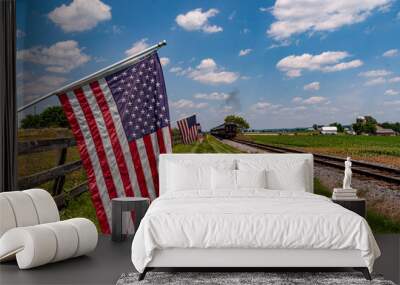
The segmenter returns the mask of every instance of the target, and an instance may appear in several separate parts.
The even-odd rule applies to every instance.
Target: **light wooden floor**
[[[125,272],[133,272],[134,268],[131,262],[130,255],[131,239],[120,243],[111,242],[109,236],[100,236],[97,249],[89,255],[57,263],[47,265],[29,270],[19,270],[15,262],[4,263],[0,265],[0,285],[19,284],[115,284],[121,274]],[[376,239],[382,252],[382,256],[376,261],[375,265],[374,272],[383,274],[385,278],[400,284],[400,235],[390,234],[388,235],[376,235]]]

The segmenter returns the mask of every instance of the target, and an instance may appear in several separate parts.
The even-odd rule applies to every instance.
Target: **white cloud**
[[[207,26],[203,27],[203,31],[206,33],[214,33],[221,32],[223,30],[222,27],[214,25],[210,25],[212,26]]]
[[[187,108],[194,109],[201,109],[206,108],[208,107],[208,103],[205,102],[195,103],[193,101],[186,99],[180,99],[177,101],[172,101],[171,105],[173,108],[180,109],[189,109]]]
[[[252,52],[252,49],[248,48],[246,49],[240,50],[239,55],[240,56],[245,56]]]
[[[250,111],[260,113],[266,113],[267,111],[269,112],[276,113],[280,111],[282,107],[282,105],[277,104],[273,104],[269,102],[265,101],[260,101],[254,104],[250,107]]]
[[[218,66],[212,58],[206,58],[208,59],[203,59],[200,63],[195,69],[189,68],[183,73],[188,75],[188,77],[196,81],[206,84],[216,85],[219,84],[229,84],[235,82],[239,78],[240,74],[235,72],[227,71]]]
[[[384,57],[394,57],[398,55],[399,54],[399,50],[397,49],[391,49],[389,50],[388,50],[381,55]]]
[[[199,109],[203,109],[208,107],[209,106],[208,103],[204,102],[199,103],[195,104],[195,108]]]
[[[300,77],[301,75],[301,70],[297,69],[292,69],[294,70],[288,70],[286,74],[287,74],[287,76],[292,78],[293,77]]]
[[[383,105],[388,106],[400,106],[400,100],[395,100],[393,101],[385,101],[384,100]]]
[[[285,72],[288,77],[297,77],[301,76],[302,70],[330,72],[334,72],[358,67],[363,64],[361,60],[354,60],[346,62],[342,61],[350,56],[347,52],[341,51],[328,51],[317,55],[307,54],[307,53],[299,56],[293,55],[288,56],[280,60],[276,65],[279,70]]]
[[[269,10],[269,8],[264,7],[260,7],[259,10],[261,12],[268,12]]]
[[[197,8],[188,12],[185,14],[181,14],[177,16],[175,20],[178,25],[184,29],[188,31],[198,31],[200,30],[206,33],[215,33],[223,31],[222,27],[215,25],[211,25],[209,22],[209,18],[216,16],[220,12],[216,9],[211,9],[203,12],[201,8]]]
[[[302,101],[303,104],[311,105],[316,104],[326,103],[327,102],[327,98],[320,96],[314,96],[310,97]]]
[[[89,56],[82,52],[82,48],[80,48],[78,42],[72,40],[64,41],[58,42],[49,47],[38,46],[23,50],[17,51],[17,59],[26,61],[46,66],[48,67],[45,69],[51,72],[62,73],[66,73],[84,64],[90,60],[90,56]]]
[[[233,20],[235,17],[237,12],[236,11],[235,9],[228,17],[229,20]]]
[[[282,47],[290,46],[291,42],[290,40],[283,40],[277,43],[274,43],[269,46],[268,49],[272,49]]]
[[[293,97],[292,102],[295,103],[300,103],[304,100],[303,99],[302,97],[295,96],[297,97]]]
[[[20,72],[17,76],[17,93],[20,98],[26,103],[30,102],[35,99],[59,88],[64,85],[67,80],[66,78],[58,76],[47,75],[39,76],[39,77],[27,72]]]
[[[234,107],[232,106],[226,105],[222,107],[223,108],[218,110],[223,113],[228,113],[234,111]]]
[[[74,0],[68,5],[64,4],[56,8],[48,14],[49,19],[62,28],[66,32],[80,32],[92,29],[100,22],[112,19],[111,18],[111,7],[105,4],[99,0]]]
[[[118,35],[122,33],[123,31],[124,26],[123,28],[123,26],[113,25],[112,24],[111,31],[112,33],[116,35]]]
[[[389,89],[385,91],[385,95],[392,96],[399,95],[400,93],[399,91],[393,89]]]
[[[125,53],[127,56],[131,56],[136,54],[144,50],[149,47],[149,44],[147,42],[148,39],[146,38],[144,38],[140,40],[133,43],[132,47],[125,51]]]
[[[360,60],[351,60],[353,61],[339,63],[335,65],[331,66],[328,66],[323,69],[323,71],[328,72],[334,72],[349,69],[355,68],[359,67],[363,65],[363,62]]]
[[[396,82],[400,81],[400,77],[396,77],[388,78],[392,73],[393,72],[383,69],[379,69],[375,70],[371,70],[364,72],[359,73],[359,75],[368,79],[365,83],[366,86],[371,86],[376,85],[383,84],[387,82]]]
[[[383,77],[377,77],[375,78],[369,79],[369,80],[365,82],[366,87],[367,86],[370,86],[382,84],[386,83],[387,80]]]
[[[309,109],[305,106],[301,105],[301,106],[288,107],[284,107],[279,109],[279,112],[291,112],[289,113],[295,112],[308,110]]]
[[[344,26],[350,25],[364,21],[374,10],[387,8],[392,2],[392,0],[337,0],[333,1],[319,0],[307,1],[309,0],[277,0],[272,9],[272,13],[276,19],[267,31],[267,34],[277,40],[284,40],[294,35],[306,32],[311,32],[332,31]]]
[[[221,92],[213,92],[211,93],[199,93],[194,95],[194,98],[198,99],[213,100],[220,101],[228,99],[230,96],[229,94]]]
[[[251,109],[254,110],[264,111],[270,108],[272,105],[271,103],[264,101],[260,102],[258,102],[253,105],[252,105]]]
[[[18,38],[22,38],[26,36],[25,32],[19,29],[17,29],[16,32],[16,37]]]
[[[292,100],[292,102],[297,104],[312,105],[320,104],[325,103],[325,104],[330,102],[328,100],[326,97],[318,96],[312,96],[305,99],[301,97],[294,97]]]
[[[169,70],[170,72],[175,73],[181,72],[183,70],[182,67],[171,67]]]
[[[164,66],[168,65],[170,63],[170,59],[167,57],[161,57],[160,60],[161,65]]]
[[[276,112],[276,111],[280,110],[280,109],[282,106],[278,104],[273,104],[269,102],[262,100],[250,106],[250,111],[253,112],[261,113],[265,113],[268,111]]]
[[[320,88],[320,83],[318,82],[312,82],[308,84],[303,87],[304,90],[319,90]]]
[[[359,76],[370,78],[375,77],[384,77],[390,75],[392,72],[382,69],[379,69],[375,70],[371,70],[359,73]]]

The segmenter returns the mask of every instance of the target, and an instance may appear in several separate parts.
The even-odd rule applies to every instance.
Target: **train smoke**
[[[229,95],[226,100],[225,98],[224,104],[224,107],[228,107],[232,108],[233,111],[240,111],[241,109],[241,104],[239,94],[240,94],[239,90],[236,89],[228,93]]]

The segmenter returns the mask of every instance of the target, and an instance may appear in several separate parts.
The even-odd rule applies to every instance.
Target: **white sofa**
[[[27,269],[62,260],[83,255],[95,249],[98,239],[98,235],[96,227],[90,220],[83,218],[75,218],[63,221],[60,221],[59,213],[55,202],[51,196],[47,191],[40,189],[29,189],[31,190],[7,192],[0,193],[0,262],[16,259],[20,269]]]

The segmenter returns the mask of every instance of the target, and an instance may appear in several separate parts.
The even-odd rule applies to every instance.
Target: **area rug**
[[[320,272],[316,273],[310,272],[148,272],[144,280],[138,282],[138,273],[132,273],[122,274],[116,284],[119,285],[142,285],[153,284],[162,285],[166,284],[177,285],[193,284],[234,285],[260,284],[273,285],[297,285],[299,284],[350,285],[366,284],[371,285],[396,285],[392,281],[384,280],[381,276],[373,275],[373,281],[366,280],[360,272]]]

